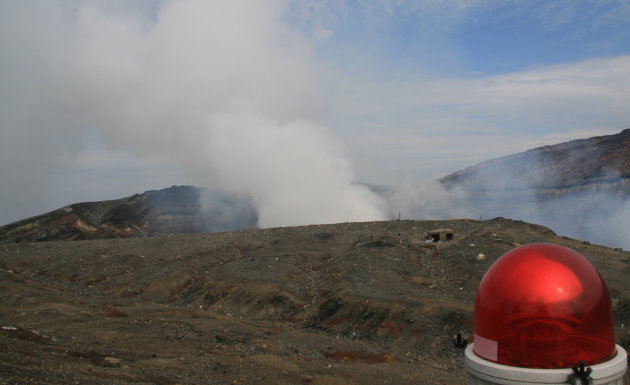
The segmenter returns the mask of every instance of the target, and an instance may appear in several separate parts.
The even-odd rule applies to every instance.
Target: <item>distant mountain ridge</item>
[[[444,177],[439,182],[452,193],[454,202],[477,218],[490,218],[501,216],[544,225],[563,235],[613,247],[630,248],[630,238],[627,230],[630,225],[630,128],[617,134],[594,137],[541,147],[520,153],[486,161]]]
[[[480,218],[507,217],[545,225],[565,235],[610,245],[619,245],[619,239],[626,238],[624,223],[630,224],[630,128],[617,134],[583,139],[537,148],[520,153],[486,161],[451,174],[439,180],[446,189],[460,193],[452,194],[448,205],[463,207],[469,217]],[[220,191],[189,186],[173,186],[162,190],[154,190],[115,200],[79,203],[0,227],[0,242],[22,242],[151,236],[254,229],[257,223],[257,211],[247,199],[229,195]],[[388,189],[372,187],[372,191],[387,198]]]
[[[257,216],[255,210],[247,201],[217,191],[190,186],[173,186],[162,190],[153,190],[121,199],[73,204],[47,213],[8,224],[0,227],[0,242],[21,242],[131,237],[138,237],[177,234],[188,234],[228,230],[251,229],[256,228]]]
[[[534,191],[539,197],[565,195],[590,189],[604,189],[616,194],[630,194],[630,128],[617,134],[581,139],[553,145],[544,146],[515,154],[486,161],[451,174],[441,179],[441,183],[448,188],[456,186],[465,189],[468,193],[479,194],[488,193],[494,195],[518,191],[524,189]]]

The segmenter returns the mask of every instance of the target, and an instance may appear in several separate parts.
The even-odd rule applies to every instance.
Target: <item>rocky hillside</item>
[[[471,335],[475,294],[482,276],[497,258],[519,245],[536,242],[553,242],[567,246],[583,254],[598,268],[612,293],[618,342],[628,350],[630,343],[630,288],[628,281],[630,254],[558,236],[545,227],[499,218],[491,220],[415,221],[368,222],[145,238],[109,239],[67,242],[10,243],[0,245],[0,384],[243,384],[274,385],[317,384],[336,385],[435,384],[466,384],[466,374],[461,365],[461,350],[452,345],[455,334]],[[436,229],[450,229],[441,240],[430,235]]]
[[[630,128],[616,134],[572,141],[564,143],[536,148],[525,152],[486,161],[449,175],[441,179],[442,184],[448,187],[457,186],[475,194],[492,196],[533,192],[540,199],[568,195],[591,190],[604,190],[617,194],[630,194]]]
[[[215,191],[189,186],[175,186],[162,190],[154,190],[122,199],[72,204],[57,210],[0,227],[0,242],[21,242],[131,237],[194,233],[255,228],[257,219],[255,211],[246,201]]]
[[[453,193],[453,204],[464,208],[468,215],[477,218],[488,218],[500,216],[523,220],[549,227],[560,234],[614,247],[630,248],[630,240],[627,229],[630,224],[630,128],[617,134],[572,141],[565,143],[537,148],[521,153],[487,161],[444,177],[439,182]]]

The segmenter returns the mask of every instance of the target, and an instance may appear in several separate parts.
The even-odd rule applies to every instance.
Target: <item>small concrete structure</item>
[[[428,239],[434,241],[432,242],[444,241],[448,241],[452,240],[454,235],[454,231],[450,229],[436,229],[428,232],[427,240]]]

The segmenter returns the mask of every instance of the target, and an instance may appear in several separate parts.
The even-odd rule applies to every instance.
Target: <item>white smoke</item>
[[[304,224],[304,218],[309,218],[310,223],[330,223],[346,221],[363,221],[383,217],[384,205],[374,194],[365,187],[351,183],[353,177],[350,162],[345,158],[343,145],[328,134],[324,128],[308,121],[292,121],[282,124],[260,115],[237,115],[222,114],[212,116],[208,154],[209,164],[213,166],[224,187],[236,192],[244,193],[252,198],[259,214],[259,225],[263,227]],[[251,131],[250,127],[256,127],[255,131]]]
[[[257,207],[261,226],[383,219],[382,201],[366,189],[354,184],[353,168],[342,144],[325,127],[327,77],[308,40],[283,22],[287,1],[229,1],[178,0],[140,3],[76,1],[0,2],[0,101],[0,142],[2,218],[11,217],[32,200],[44,199],[46,187],[55,180],[48,174],[69,168],[88,138],[101,138],[109,148],[184,166],[192,183],[225,190],[251,199]]]
[[[393,210],[400,210],[403,217],[411,219],[446,219],[459,218],[488,219],[503,217],[543,225],[560,235],[612,247],[630,249],[630,240],[627,229],[630,224],[630,201],[627,194],[629,180],[613,170],[604,171],[596,178],[586,179],[580,182],[575,175],[580,173],[584,162],[595,162],[606,155],[582,150],[581,157],[575,154],[568,160],[532,153],[521,153],[497,160],[485,162],[468,170],[468,178],[447,187],[438,181],[429,181],[403,184],[398,186],[386,196]],[[565,179],[565,172],[573,174]],[[550,162],[559,163],[555,167]]]
[[[478,214],[468,206],[468,194],[458,187],[448,190],[436,180],[408,180],[396,186],[385,194],[387,201],[391,208],[393,219],[399,216],[404,219],[429,220],[440,219],[473,218]]]

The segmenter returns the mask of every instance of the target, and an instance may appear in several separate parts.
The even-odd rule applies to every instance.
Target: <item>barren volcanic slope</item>
[[[544,225],[561,234],[614,247],[630,248],[627,227],[630,223],[630,128],[618,134],[574,141],[535,149],[526,152],[488,161],[450,175],[440,180],[446,187],[457,191],[454,200],[462,199],[456,203],[470,211],[469,216],[489,218],[500,216],[523,220]]]
[[[77,203],[57,210],[0,227],[0,242],[20,242],[131,237],[194,233],[255,228],[257,219],[255,211],[247,202],[217,191],[189,186],[174,186],[161,190],[154,190],[117,200]]]
[[[630,346],[630,287],[626,281],[630,268],[630,254],[561,237],[542,227],[500,218],[481,222],[468,220],[372,222],[163,237],[27,243],[5,243],[0,246],[0,384],[450,384],[466,384],[464,371],[453,358],[452,336],[459,332],[471,333],[474,296],[483,273],[500,255],[520,244],[548,241],[570,246],[590,259],[599,269],[611,289],[616,312],[618,340],[627,350]],[[451,228],[455,233],[451,241],[426,242],[427,231],[437,228]]]
[[[518,195],[521,190],[533,190],[536,196],[540,199],[572,194],[595,189],[604,189],[613,193],[626,195],[630,194],[630,129],[626,129],[618,134],[577,140],[550,146],[546,146],[504,157],[486,161],[444,177],[440,181],[447,187],[458,185],[473,193],[497,195],[513,194]]]

